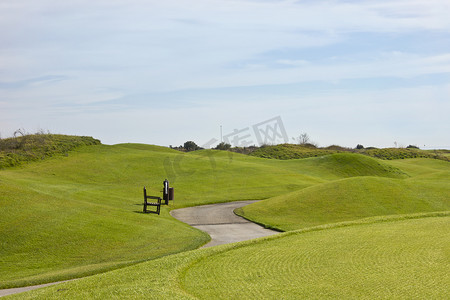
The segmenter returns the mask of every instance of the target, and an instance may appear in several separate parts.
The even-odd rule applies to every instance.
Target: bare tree
[[[13,135],[14,137],[23,136],[27,135],[27,133],[25,129],[21,128],[20,128],[16,130]]]
[[[306,133],[302,133],[296,138],[296,142],[301,145],[302,145],[310,143],[310,138],[308,134]]]

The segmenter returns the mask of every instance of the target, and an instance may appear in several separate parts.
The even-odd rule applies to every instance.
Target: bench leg
[[[149,205],[147,201],[145,199],[144,203],[143,212],[146,213],[155,213],[159,215],[160,215],[160,205],[162,204],[156,205]],[[147,209],[148,206],[156,206],[156,211],[152,211]]]

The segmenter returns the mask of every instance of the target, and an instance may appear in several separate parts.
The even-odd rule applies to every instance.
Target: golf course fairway
[[[430,214],[396,218],[378,218],[357,222],[299,230],[260,239],[187,252],[147,262],[137,265],[26,293],[15,295],[13,299],[218,299],[382,299],[444,299],[448,293],[450,258],[449,214],[434,215]]]
[[[53,157],[24,156],[21,163],[0,169],[0,288],[5,289],[73,279],[77,280],[7,297],[22,299],[103,299],[107,298],[202,299],[227,299],[370,298],[437,299],[444,298],[449,280],[446,272],[449,268],[450,163],[444,159],[418,158],[383,160],[357,153],[317,153],[317,157],[284,160],[263,158],[219,150],[202,150],[185,153],[164,147],[138,144],[101,145],[97,144],[68,147],[72,138]],[[285,232],[276,236],[202,249],[197,249],[211,241],[207,234],[175,219],[169,213],[172,209],[241,200],[263,200],[236,210],[237,214],[266,227]],[[142,213],[143,191],[144,185],[149,195],[161,195],[162,181],[167,178],[175,191],[175,200],[162,207],[160,215]],[[2,155],[13,165],[22,153],[15,156]]]

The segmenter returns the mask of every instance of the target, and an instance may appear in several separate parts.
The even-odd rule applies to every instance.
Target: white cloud
[[[411,78],[432,74],[445,77],[450,71],[449,35],[450,31],[450,2],[446,0],[344,1],[261,1],[239,0],[154,1],[134,0],[63,1],[45,0],[39,1],[8,0],[0,2],[0,116],[2,128],[11,127],[13,131],[21,124],[33,124],[45,121],[49,128],[93,128],[101,122],[132,131],[135,126],[143,126],[144,122],[134,120],[133,115],[143,116],[135,107],[151,108],[158,121],[161,113],[174,114],[183,120],[185,112],[196,116],[216,114],[220,107],[233,120],[245,117],[228,108],[230,100],[217,96],[205,103],[201,98],[202,91],[227,87],[266,86],[323,81],[336,83],[348,79],[400,77]],[[269,100],[254,110],[255,122],[272,116],[274,102]],[[242,94],[236,91],[235,101],[240,101],[247,110],[252,107],[261,94],[249,92]],[[162,112],[157,93],[165,95],[164,101],[173,103],[171,110]],[[434,35],[441,40],[433,47],[424,47],[422,40]],[[200,98],[198,106],[186,111],[188,97]],[[139,101],[148,103],[124,103],[124,99],[135,102],[136,95],[154,95]],[[291,106],[281,104],[276,114],[291,113]],[[329,113],[326,102],[314,100],[325,115]],[[415,108],[423,111],[427,98],[422,96]],[[378,36],[389,37],[395,46],[384,40],[377,44]],[[365,91],[359,96],[370,100],[373,91]],[[372,38],[373,50],[360,44]],[[98,129],[99,134],[111,135],[105,130]],[[402,41],[406,36],[412,46]],[[173,91],[178,91],[177,95],[167,96]],[[90,120],[94,112],[100,116]],[[365,36],[363,42],[355,36]],[[118,123],[119,117],[127,121]],[[202,128],[192,127],[195,132]]]

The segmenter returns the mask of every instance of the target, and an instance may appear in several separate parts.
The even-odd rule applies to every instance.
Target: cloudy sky
[[[221,141],[221,136],[228,136],[238,131],[256,144],[254,125],[277,119],[278,129],[282,127],[289,140],[305,132],[320,146],[335,144],[352,147],[358,145],[384,147],[415,145],[425,148],[450,148],[450,0],[331,0],[327,1],[241,0],[79,0],[69,1],[47,0],[0,0],[0,133],[2,138],[11,136],[16,129],[22,128],[30,132],[41,130],[57,133],[94,136],[107,144],[130,142],[177,146],[190,139],[201,145]]]

